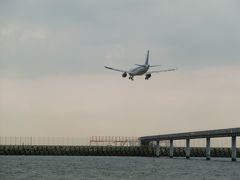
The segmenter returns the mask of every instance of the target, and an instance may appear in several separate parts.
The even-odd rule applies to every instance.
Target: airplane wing
[[[116,71],[121,72],[122,72],[125,73],[123,72],[130,73],[130,71],[123,70],[112,68],[113,67],[104,66],[105,68]]]
[[[165,72],[178,70],[175,68],[173,68],[171,69],[160,70],[154,71],[149,71],[145,74],[150,74],[154,73]]]

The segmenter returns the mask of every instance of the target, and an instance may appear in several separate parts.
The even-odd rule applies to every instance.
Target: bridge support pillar
[[[190,140],[188,137],[186,140],[186,150],[185,148],[186,159],[189,159],[190,157]]]
[[[236,136],[232,136],[232,161],[236,161],[237,154],[236,149]]]
[[[156,156],[159,157],[160,155],[160,141],[156,141]]]
[[[149,146],[149,142],[147,141],[141,141],[140,144],[140,146]]]
[[[170,158],[173,158],[174,149],[173,144],[173,139],[170,139],[170,154],[169,152]]]
[[[210,160],[211,156],[211,152],[210,143],[210,137],[207,137],[206,140],[206,160]]]

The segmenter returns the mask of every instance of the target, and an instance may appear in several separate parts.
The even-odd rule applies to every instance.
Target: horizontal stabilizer
[[[168,69],[155,71],[150,71],[146,73],[148,74],[156,73],[163,72],[174,71],[178,69],[176,68],[171,68],[173,69]]]
[[[145,65],[135,64],[136,66],[145,67],[147,67]]]
[[[158,67],[162,65],[160,65],[151,65],[148,67]]]

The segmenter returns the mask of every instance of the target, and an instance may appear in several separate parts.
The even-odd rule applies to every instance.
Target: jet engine
[[[123,78],[127,77],[127,73],[125,71],[122,75]]]
[[[151,74],[146,74],[145,80],[148,80],[151,76]]]

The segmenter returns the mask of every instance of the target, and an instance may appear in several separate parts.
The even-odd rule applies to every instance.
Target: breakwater
[[[48,146],[26,145],[0,145],[0,155],[48,155],[85,156],[143,156],[152,157],[156,156],[155,148],[147,146],[112,146]],[[231,148],[211,148],[211,157],[231,157]],[[191,157],[206,157],[206,149],[202,147],[191,147]],[[179,157],[184,157],[186,156],[185,152],[185,148],[181,147],[174,147],[174,156]],[[170,147],[160,147],[159,156],[170,156]],[[240,147],[237,150],[237,156],[240,157]]]

